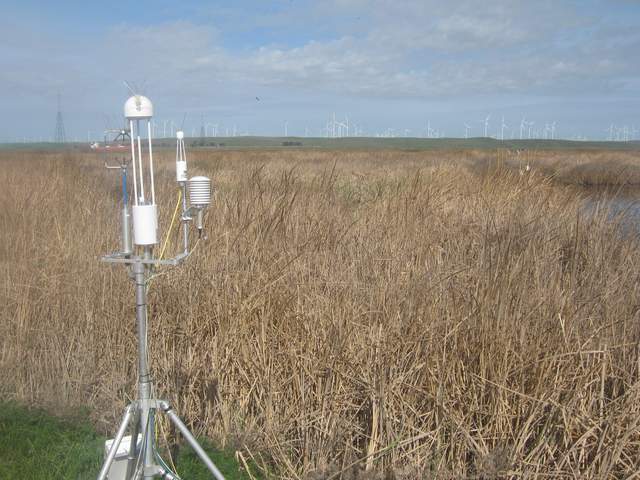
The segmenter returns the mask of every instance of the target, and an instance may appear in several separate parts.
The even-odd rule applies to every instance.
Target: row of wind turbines
[[[470,123],[463,123],[464,138],[481,137],[503,140],[508,139],[537,139],[554,140],[559,139],[556,121],[542,123],[537,125],[535,121],[522,117],[518,127],[509,127],[503,115],[495,131],[491,131],[491,113],[479,122],[479,134],[475,134],[474,129]],[[427,121],[426,128],[417,135],[411,135],[412,129],[387,128],[376,132],[368,132],[361,126],[354,123],[349,124],[349,119],[346,115],[343,120],[337,120],[334,112],[327,122],[319,131],[321,137],[334,138],[369,136],[381,138],[407,137],[411,136],[436,139],[446,137],[445,131],[432,126],[431,121]],[[626,142],[638,139],[639,129],[632,125],[617,126],[612,123],[605,131],[608,135],[605,140]],[[570,140],[587,141],[588,137],[578,133],[564,139]],[[285,136],[289,136],[289,123],[285,122]],[[305,127],[305,137],[309,136],[309,128]]]
[[[622,126],[617,126],[612,124],[606,129],[606,133],[608,133],[607,140],[612,141],[618,141],[627,142],[634,139],[637,139],[639,131],[635,125],[630,126],[626,125]]]
[[[535,128],[535,122],[526,119],[524,116],[521,120],[519,128],[519,138],[515,129],[511,129],[509,138],[530,139],[556,139],[556,122],[545,123],[543,127]],[[510,128],[505,122],[505,117],[503,116],[500,124],[497,129],[495,137],[489,134],[489,128],[491,116],[489,113],[483,122],[484,128],[484,137],[496,138],[501,140],[505,140],[505,131]],[[464,138],[470,138],[471,126],[464,122],[465,131]]]
[[[218,123],[204,122],[199,127],[193,126],[190,131],[192,138],[203,137],[225,137],[246,136],[250,135],[248,130],[240,130],[236,124],[230,125],[226,125]],[[173,138],[178,130],[187,130],[172,120],[161,120],[163,121],[153,122],[151,126],[154,137]]]
[[[490,113],[484,119],[476,122],[463,122],[461,132],[463,138],[482,137],[501,140],[512,139],[546,139],[551,140],[562,139],[582,141],[591,140],[587,136],[577,133],[570,135],[558,136],[557,121],[538,123],[523,116],[519,123],[514,126],[508,125],[503,115],[496,126],[492,126]],[[356,137],[396,138],[407,137],[436,139],[446,137],[445,129],[437,128],[429,119],[422,130],[414,130],[406,128],[394,128],[390,127],[375,131],[368,131],[362,124],[354,122],[346,115],[340,120],[334,111],[318,128],[304,127],[304,137],[316,137],[333,138]],[[150,123],[154,138],[173,138],[178,130],[185,131],[185,136],[193,138],[250,136],[249,129],[241,129],[235,124],[226,125],[219,122],[215,123],[206,121],[203,116],[200,126],[193,126],[189,129],[171,119],[154,120]],[[640,139],[640,129],[634,125],[617,125],[612,123],[606,128],[601,130],[602,134],[591,139],[621,142],[636,141]],[[54,142],[53,137],[32,137],[22,136],[18,138],[0,138],[0,143]],[[88,143],[97,140],[104,134],[121,130],[110,128],[111,124],[105,116],[106,122],[104,132],[97,130],[87,130],[86,137]],[[290,121],[284,120],[282,133],[285,137],[300,136],[300,128],[292,129]],[[72,142],[81,142],[83,137],[73,136],[67,139]],[[454,134],[449,137],[460,137]]]
[[[381,138],[409,137],[412,131],[411,129],[401,129],[389,128],[370,134],[359,125],[355,123],[350,123],[347,115],[343,120],[337,120],[335,111],[320,130],[320,136],[327,138],[336,138],[370,136]],[[521,118],[519,139],[530,139],[535,138],[556,139],[556,122],[545,123],[544,128],[534,129],[535,122]],[[504,116],[495,136],[489,134],[489,128],[491,115],[488,115],[482,123],[484,127],[484,137],[498,138],[502,140],[506,139],[505,133],[509,127],[505,122]],[[430,121],[427,121],[426,129],[420,136],[424,138],[445,138],[444,130],[433,128]],[[470,138],[472,129],[471,125],[464,123],[464,138]],[[289,121],[284,121],[284,137],[289,136]],[[305,137],[309,136],[309,128],[305,127]],[[517,138],[512,130],[510,138]]]
[[[304,127],[304,137],[317,136],[327,138],[363,137],[390,138],[415,137],[434,139],[446,137],[444,129],[436,128],[429,120],[423,130],[416,135],[412,135],[413,129],[389,128],[372,132],[365,130],[362,125],[351,121],[348,116],[338,120],[334,112],[325,123],[314,131],[307,126]],[[523,117],[517,127],[510,127],[502,116],[495,130],[491,129],[491,115],[487,115],[484,120],[477,122],[475,129],[472,123],[463,123],[463,138],[482,137],[501,140],[512,139],[545,139],[552,140],[559,139],[556,121],[539,124]],[[207,137],[232,137],[249,135],[249,129],[240,130],[236,124],[230,125],[208,122],[203,122],[200,127],[192,126],[190,138]],[[637,140],[640,130],[635,126],[612,124],[603,131],[605,140],[624,142]],[[172,120],[160,120],[151,122],[152,133],[155,138],[172,138],[178,130],[183,130],[187,135],[188,130]],[[288,138],[291,133],[291,125],[289,121],[283,121],[283,135]],[[101,132],[87,130],[87,141],[93,141]],[[587,141],[588,137],[577,134],[564,139]],[[36,141],[45,142],[54,140],[39,136]],[[29,138],[23,137],[15,142],[27,142]],[[70,141],[79,142],[78,137],[71,137]],[[109,129],[104,132],[114,131],[114,129]]]
[[[185,121],[184,117],[182,122],[176,122],[172,119],[151,120],[151,128],[154,138],[174,138],[177,131],[183,131],[187,137],[197,138],[198,137],[224,137],[249,136],[249,130],[240,130],[236,124],[230,125],[219,123],[206,122],[203,115],[199,126],[192,125],[190,130],[184,126]],[[110,116],[104,115],[105,134],[121,130],[121,128],[113,128],[114,124]],[[87,138],[93,138],[95,132],[87,131]]]
[[[411,135],[412,129],[401,129],[389,128],[370,134],[361,127],[354,123],[350,124],[347,116],[342,120],[337,120],[334,112],[321,130],[321,137],[336,138],[366,136],[372,136],[382,138],[407,137]],[[546,123],[536,129],[534,121],[529,121],[523,117],[520,123],[519,134],[519,139],[530,139],[534,138],[551,139],[556,139],[556,122]],[[489,132],[491,115],[489,114],[481,123],[484,128],[484,137],[503,140],[507,138],[518,138],[517,133],[506,124],[504,116],[496,131],[495,136]],[[426,138],[445,138],[445,131],[432,127],[431,121],[427,121],[426,129],[419,136]],[[473,128],[468,123],[464,123],[464,138],[471,138]],[[284,129],[285,136],[289,135],[289,122],[285,120]],[[308,136],[309,129],[305,126],[305,136]]]

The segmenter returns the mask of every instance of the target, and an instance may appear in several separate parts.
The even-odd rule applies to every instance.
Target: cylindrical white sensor
[[[158,225],[157,218],[157,206],[153,204],[151,205],[136,205],[132,206],[134,238],[134,244],[142,246],[153,245],[158,243],[157,236],[157,229]]]
[[[187,162],[182,160],[177,160],[176,163],[176,178],[177,182],[185,182],[188,180],[187,177]]]
[[[211,201],[211,181],[208,177],[200,176],[190,178],[189,183],[189,198],[191,206],[200,207],[205,207],[209,205]]]

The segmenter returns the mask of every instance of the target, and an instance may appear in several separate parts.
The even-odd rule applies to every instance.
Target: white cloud
[[[496,18],[466,16],[459,13],[430,19],[429,27],[421,28],[420,23],[426,14],[416,3],[414,9],[415,17],[402,16],[403,27],[391,20],[386,24],[373,25],[369,34],[363,38],[346,36],[325,41],[309,41],[302,46],[288,48],[280,46],[265,45],[249,51],[232,52],[222,46],[222,34],[217,29],[185,22],[171,23],[142,29],[123,25],[115,29],[105,43],[112,47],[118,38],[123,44],[136,45],[136,70],[155,81],[178,83],[192,91],[205,89],[207,85],[229,83],[269,87],[292,88],[310,93],[321,92],[387,97],[423,97],[480,93],[527,92],[565,92],[571,88],[605,89],[614,76],[633,68],[622,54],[601,44],[592,47],[601,51],[601,58],[594,58],[582,43],[554,48],[553,39],[537,38],[533,45],[526,44],[536,27],[524,28],[523,20],[505,14]],[[384,1],[376,3],[389,7]]]
[[[316,98],[364,98],[368,101],[402,99],[424,100],[472,98],[477,95],[594,95],[627,89],[638,84],[640,65],[635,60],[640,43],[640,33],[631,25],[621,25],[568,2],[500,0],[442,2],[434,0],[334,0],[273,8],[262,6],[256,19],[237,8],[198,17],[199,21],[179,20],[148,26],[121,24],[81,40],[53,33],[36,25],[16,25],[0,20],[0,55],[4,60],[0,75],[1,99],[5,105],[18,105],[18,99],[34,94],[53,95],[59,87],[73,89],[79,103],[88,104],[98,98],[95,92],[111,85],[120,91],[123,78],[140,84],[147,92],[169,98],[185,108],[230,108],[236,98],[250,97],[260,91],[282,92],[281,97]],[[249,39],[241,48],[234,44],[237,25],[229,19],[244,17],[242,28]],[[270,33],[263,38],[261,32],[265,29]]]

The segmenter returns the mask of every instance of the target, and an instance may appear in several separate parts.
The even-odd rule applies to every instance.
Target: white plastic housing
[[[177,162],[176,160],[176,178],[177,182],[185,182],[188,180],[187,175],[187,162],[182,160],[178,160]]]
[[[189,181],[189,198],[191,206],[201,207],[205,207],[209,205],[211,201],[211,181],[208,177],[200,176],[194,176]]]
[[[140,95],[134,95],[125,102],[124,109],[124,114],[127,119],[147,119],[153,117],[153,104],[147,97]]]
[[[136,245],[144,246],[153,245],[158,243],[157,236],[157,229],[158,225],[157,218],[157,206],[154,204],[150,205],[135,205],[132,207],[133,219],[134,241]]]
[[[108,479],[113,480],[122,480],[126,478],[127,468],[130,462],[129,458],[129,450],[131,443],[131,436],[129,435],[123,437],[117,450],[115,456],[108,473]],[[104,458],[106,458],[113,443],[114,439],[110,439],[105,441],[104,450]],[[140,433],[137,438],[137,448],[140,449],[142,442],[142,437]]]

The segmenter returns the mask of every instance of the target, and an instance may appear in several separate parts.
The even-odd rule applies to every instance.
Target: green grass
[[[240,470],[237,462],[233,454],[215,449],[208,441],[199,438],[199,441],[214,463],[227,480],[249,480],[251,477],[245,472]],[[196,454],[189,446],[185,446],[179,453],[176,465],[178,472],[183,479],[210,479],[211,477],[203,464],[199,459]],[[247,463],[252,475],[255,479],[263,479],[264,477],[258,473],[258,468],[250,461]]]
[[[29,409],[14,403],[0,403],[0,479],[59,480],[74,480],[95,479],[101,466],[103,449],[105,438],[97,434],[86,418],[86,412],[80,412],[72,417],[58,418],[38,409]],[[182,478],[195,480],[210,479],[211,476],[190,448],[185,447],[180,450],[175,466]],[[203,446],[227,480],[249,480],[250,476],[240,470],[233,454],[217,450],[204,440]],[[254,478],[259,479],[264,478],[257,474],[257,469],[250,465]]]
[[[38,410],[27,409],[12,403],[0,404],[0,479],[85,479],[94,478],[100,467],[101,453],[105,440],[98,435],[87,422],[76,418],[57,418]]]

